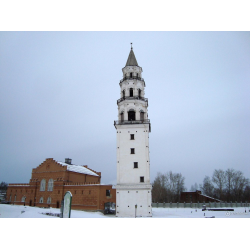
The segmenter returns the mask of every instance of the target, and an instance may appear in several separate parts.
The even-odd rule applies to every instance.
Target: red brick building
[[[72,194],[72,209],[93,210],[104,210],[104,203],[109,202],[116,202],[116,194],[115,189],[112,188],[112,185],[105,185],[101,184],[101,172],[97,172],[91,169],[86,165],[83,166],[71,164],[71,159],[66,158],[64,162],[58,162],[51,158],[48,158],[36,168],[32,169],[32,175],[29,183],[25,184],[9,184],[7,190],[6,201],[8,201],[12,204],[45,207],[49,207],[60,208],[65,192],[69,190]]]
[[[201,194],[201,191],[197,190],[193,192],[183,192],[181,193],[180,202],[184,202],[188,203],[193,202],[191,203],[204,202],[220,202],[220,200],[214,198]]]

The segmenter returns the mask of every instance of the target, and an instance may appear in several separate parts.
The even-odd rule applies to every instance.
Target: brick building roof
[[[84,166],[71,164],[68,164],[64,162],[58,162],[58,161],[56,162],[64,166],[67,166],[67,170],[70,171],[80,173],[96,176],[100,176],[99,175],[95,173],[95,172],[88,168]]]

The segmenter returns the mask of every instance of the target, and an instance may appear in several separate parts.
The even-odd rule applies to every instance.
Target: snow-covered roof
[[[67,170],[70,171],[80,173],[96,176],[100,176],[91,170],[83,166],[79,165],[68,164],[63,162],[57,162],[60,164],[64,166],[67,166]]]
[[[217,201],[221,201],[221,200],[208,196],[204,194],[200,194],[203,196]]]

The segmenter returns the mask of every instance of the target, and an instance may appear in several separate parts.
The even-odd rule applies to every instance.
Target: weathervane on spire
[[[133,49],[132,44],[131,42],[131,49]]]

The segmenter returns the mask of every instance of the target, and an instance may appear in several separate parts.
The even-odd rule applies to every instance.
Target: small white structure
[[[145,91],[144,92],[145,84],[144,79],[141,78],[142,68],[138,66],[132,47],[125,67],[122,69],[123,73],[123,78],[120,82],[120,86],[121,90],[120,94],[120,98],[117,102],[118,108],[118,120],[114,122],[115,127],[117,131],[117,174],[116,197],[116,217],[152,217],[152,212],[151,201],[152,199],[150,179],[149,140],[149,133],[151,130],[150,120],[148,118],[148,114],[147,110],[148,104],[148,99],[144,97]]]

